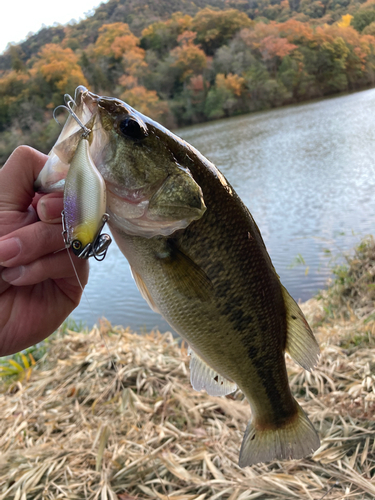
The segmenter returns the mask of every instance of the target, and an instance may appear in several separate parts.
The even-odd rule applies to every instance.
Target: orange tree
[[[78,62],[78,56],[69,48],[63,48],[56,44],[46,44],[38,54],[35,61],[30,70],[30,74],[33,80],[33,89],[40,95],[44,96],[44,102],[47,107],[52,108],[62,103],[62,95],[66,93],[74,94],[75,88],[79,85],[88,85],[87,81]]]
[[[156,52],[159,57],[167,55],[169,51],[178,45],[177,38],[185,31],[190,29],[192,19],[189,15],[178,12],[172,14],[171,18],[165,21],[159,21],[150,25],[142,31],[141,46],[142,48]]]
[[[99,29],[99,35],[94,45],[87,50],[86,57],[91,61],[90,72],[90,79],[93,83],[94,88],[98,91],[114,92],[120,78],[123,74],[136,77],[140,76],[147,66],[145,59],[145,51],[139,46],[140,40],[130,32],[129,26],[125,23],[117,22],[119,23],[105,24]]]
[[[209,8],[205,8],[197,13],[192,22],[190,30],[197,32],[196,41],[202,48],[207,55],[212,56],[217,49],[231,40],[235,34],[243,28],[251,26],[253,23],[246,14],[235,9],[230,9],[222,11],[213,10]]]
[[[6,72],[0,77],[0,131],[6,130],[11,125],[14,120],[22,115],[20,107],[23,102],[28,100],[30,94],[29,90],[30,76],[27,72],[21,72],[13,70]]]

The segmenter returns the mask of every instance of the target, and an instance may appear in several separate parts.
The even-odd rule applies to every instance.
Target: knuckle
[[[63,248],[63,242],[61,234],[61,228],[57,225],[50,224],[39,221],[32,225],[33,231],[32,238],[34,241],[34,257],[40,257],[48,254],[57,250],[59,246]]]
[[[38,164],[40,163],[41,168],[48,156],[31,147],[27,145],[20,145],[13,151],[6,163],[15,161],[20,162],[34,162]]]
[[[13,151],[9,159],[13,159],[22,160],[34,155],[37,151],[35,150],[29,146],[25,145],[20,145]]]

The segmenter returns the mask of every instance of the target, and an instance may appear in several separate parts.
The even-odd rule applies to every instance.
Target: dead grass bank
[[[237,464],[241,441],[250,413],[249,405],[241,396],[218,398],[193,391],[189,383],[187,354],[169,334],[152,333],[141,337],[121,327],[113,327],[105,321],[88,333],[69,332],[52,342],[47,354],[21,381],[2,382],[0,400],[0,500],[17,499],[141,499],[208,500],[293,499],[320,500],[347,499],[366,500],[375,498],[375,344],[373,340],[375,321],[372,316],[375,309],[372,297],[357,309],[355,300],[349,303],[350,311],[343,301],[340,306],[333,305],[328,293],[323,301],[312,300],[303,307],[312,321],[322,346],[322,355],[318,368],[310,374],[288,361],[292,391],[316,427],[322,439],[322,445],[312,458],[298,461],[278,462],[240,469]],[[370,283],[374,261],[365,270]]]

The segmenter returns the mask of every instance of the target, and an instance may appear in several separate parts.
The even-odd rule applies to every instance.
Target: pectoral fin
[[[320,352],[318,344],[300,308],[284,287],[282,287],[283,296],[286,309],[287,331],[286,351],[288,352],[295,362],[296,362],[305,369],[309,371],[317,364]]]
[[[220,375],[204,361],[189,347],[188,353],[191,357],[189,366],[190,370],[190,380],[193,388],[197,391],[205,389],[208,394],[214,396],[224,396],[234,392],[237,388],[236,384]]]
[[[155,312],[160,314],[159,310],[155,304],[153,299],[148,289],[141,276],[130,266],[131,272],[134,280],[142,296],[146,301],[151,309]]]
[[[211,281],[203,270],[191,259],[171,244],[166,255],[160,254],[158,256],[162,265],[163,270],[174,289],[183,295],[187,298],[192,299],[196,298],[202,301],[206,301],[210,300],[213,288]]]

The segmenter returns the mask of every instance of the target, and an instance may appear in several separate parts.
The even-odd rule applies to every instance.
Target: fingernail
[[[45,220],[47,218],[47,214],[46,205],[43,199],[42,198],[39,202],[38,211],[39,212],[38,214],[41,220]]]
[[[20,266],[18,267],[5,269],[1,274],[3,281],[10,283],[12,283],[18,279],[23,275],[25,268],[24,266]]]
[[[17,238],[10,238],[8,239],[0,242],[0,265],[2,265],[19,254],[21,250],[21,244],[19,239]]]
[[[56,198],[51,198],[41,199],[38,204],[38,215],[42,221],[52,223],[61,222],[61,212],[63,208],[63,202],[61,196]]]

